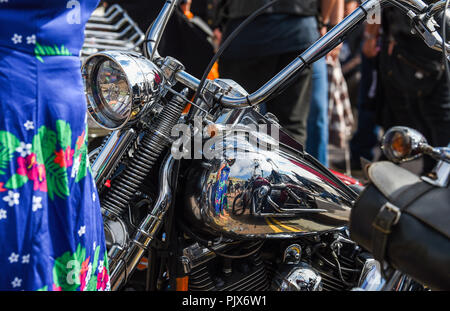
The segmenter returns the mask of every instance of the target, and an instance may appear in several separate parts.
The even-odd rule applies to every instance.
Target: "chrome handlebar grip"
[[[185,71],[181,70],[176,73],[175,78],[179,83],[181,83],[191,89],[196,91],[198,88],[200,84],[200,80],[191,75]]]

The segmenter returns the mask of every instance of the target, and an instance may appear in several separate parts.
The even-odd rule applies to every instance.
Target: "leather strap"
[[[406,211],[407,207],[418,198],[434,188],[433,186],[424,182],[419,182],[409,187],[404,191],[401,192],[393,198],[388,198],[388,202],[382,206],[382,207],[375,218],[372,224],[373,231],[372,242],[372,249],[374,257],[377,261],[382,262],[384,261],[389,234],[391,233],[392,227],[396,225],[399,221],[402,213]],[[391,200],[394,204],[390,203]]]

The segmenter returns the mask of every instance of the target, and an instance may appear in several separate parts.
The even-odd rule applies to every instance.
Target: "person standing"
[[[31,0],[0,1],[0,111],[0,215],[0,264],[2,268],[0,275],[0,290],[109,290],[108,263],[100,204],[87,153],[87,119],[85,98],[81,76],[79,53],[83,44],[85,24],[97,5],[97,1],[78,0],[74,1],[49,0],[42,2]]]
[[[386,130],[391,127],[399,125],[412,127],[422,133],[431,145],[438,146],[446,146],[450,141],[450,85],[445,70],[442,53],[429,48],[418,36],[411,33],[409,18],[396,8],[386,8],[383,13],[382,27],[383,33],[380,54],[380,76],[379,83],[380,99],[378,107],[380,122]],[[434,1],[426,1],[430,3]]]
[[[359,170],[362,168],[360,159],[361,157],[373,162],[375,156],[374,149],[378,144],[380,128],[376,122],[376,111],[378,72],[379,35],[379,25],[373,24],[366,24],[364,32],[364,37],[361,54],[361,79],[358,97],[358,122],[357,129],[350,142],[351,156],[351,170]]]
[[[219,70],[221,78],[231,78],[240,84],[250,93],[255,91],[263,85],[295,59],[302,52],[319,38],[317,18],[319,0],[280,0],[252,22],[239,34],[222,55],[219,62]],[[278,96],[265,103],[268,112],[273,113],[279,120],[281,125],[300,143],[305,144],[307,136],[307,123],[312,91],[312,70],[308,68],[301,72],[293,83]],[[244,19],[268,2],[264,0],[254,0],[250,1],[230,0],[225,2],[221,9],[222,15],[226,19],[222,22],[223,42],[235,30]],[[337,0],[322,0],[322,12],[329,12],[328,8],[332,7]]]
[[[331,58],[331,61],[335,61],[339,54],[339,47],[331,53],[315,62],[312,66],[313,75],[312,78],[312,95],[310,109],[307,124],[307,132],[306,151],[320,161],[323,165],[328,166],[328,145],[329,141],[328,116],[328,81],[327,58]],[[334,3],[334,7],[323,7],[324,11],[322,15],[322,26],[319,33],[323,36],[333,27],[343,19],[343,14],[344,0],[339,0]]]

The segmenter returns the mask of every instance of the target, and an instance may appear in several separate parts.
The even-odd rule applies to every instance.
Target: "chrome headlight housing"
[[[87,59],[82,67],[82,74],[86,95],[89,114],[98,125],[109,130],[115,130],[121,128],[131,120],[133,120],[150,105],[156,101],[160,97],[164,80],[163,72],[154,64],[144,57],[138,54],[130,52],[110,51],[106,51],[92,55]]]

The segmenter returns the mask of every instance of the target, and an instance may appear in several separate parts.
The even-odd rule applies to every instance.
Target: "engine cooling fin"
[[[189,276],[189,291],[263,291],[268,290],[270,286],[265,265],[261,257],[259,252],[243,260],[238,261],[233,270],[234,272],[228,276],[214,276],[213,267],[210,262],[199,266],[192,270]],[[239,265],[243,265],[240,270]],[[242,271],[243,267],[245,267],[245,271]]]

